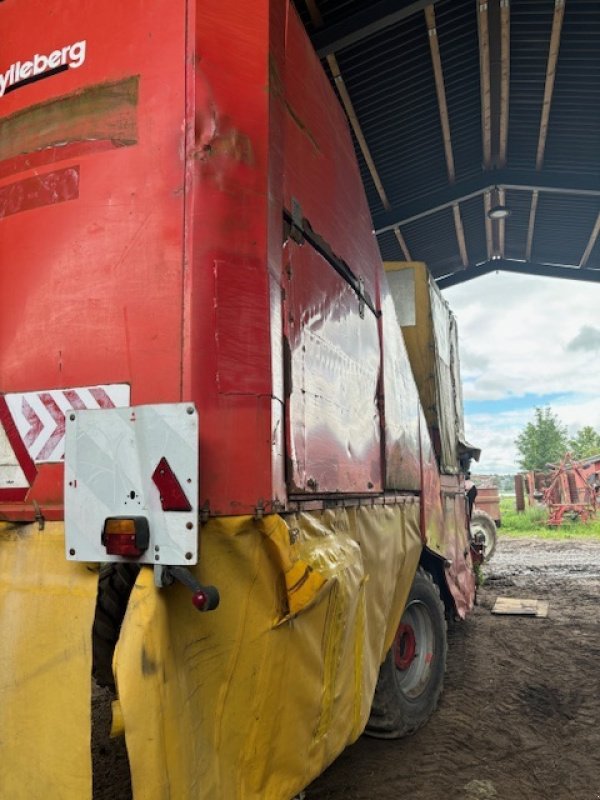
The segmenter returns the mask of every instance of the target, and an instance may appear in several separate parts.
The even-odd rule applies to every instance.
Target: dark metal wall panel
[[[381,255],[383,260],[394,261],[403,261],[405,258],[395,235],[393,231],[388,231],[377,237],[377,238]]]
[[[596,242],[592,250],[587,264],[587,268],[590,269],[600,270],[600,236]]]
[[[528,168],[535,167],[546,76],[550,37],[554,10],[554,0],[511,0],[511,36],[509,133],[508,138],[508,162],[511,167]]]
[[[447,173],[428,37],[424,14],[418,14],[381,32],[338,54],[338,62],[376,166],[381,175],[386,192],[392,205],[420,196],[447,184]]]
[[[600,150],[600,0],[568,0],[565,5],[565,12],[550,119],[544,166],[549,169],[600,175],[600,162],[598,158]]]
[[[485,212],[483,199],[483,195],[480,195],[460,204],[460,211],[464,230],[466,247],[469,260],[470,263],[478,263],[487,260],[487,250],[485,230]]]
[[[453,153],[457,180],[464,179],[480,172],[483,159],[482,147],[477,19],[473,9],[473,0],[444,0],[435,5],[436,23],[448,110]]]
[[[506,204],[511,210],[511,214],[505,222],[505,257],[509,259],[524,260],[526,256],[528,230],[532,198],[532,191],[506,191]]]
[[[539,199],[532,253],[532,261],[556,264],[578,264],[584,252],[600,210],[600,198],[545,194],[540,194]]]
[[[434,276],[444,275],[462,268],[462,264],[458,250],[453,214],[451,209],[445,209],[427,217],[425,217],[408,224],[401,229],[411,255],[416,260],[425,261]]]

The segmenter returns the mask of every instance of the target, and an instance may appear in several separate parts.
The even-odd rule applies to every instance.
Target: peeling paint
[[[25,211],[40,207],[77,199],[79,195],[79,165],[55,171],[16,182],[0,188],[0,219]]]
[[[98,141],[110,141],[114,147],[133,145],[138,141],[137,115],[139,76],[132,76],[123,80],[89,86],[70,94],[28,107],[0,120],[0,163],[16,157],[50,148],[63,148],[75,142]]]

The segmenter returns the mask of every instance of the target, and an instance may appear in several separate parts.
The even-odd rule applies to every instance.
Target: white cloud
[[[593,352],[597,353],[600,349],[600,331],[599,329],[589,325],[583,325],[580,331],[574,339],[568,343],[567,350],[572,351],[580,350]]]
[[[446,290],[444,294],[458,319],[465,401],[475,401],[483,412],[466,416],[467,439],[481,446],[484,452],[478,471],[510,472],[516,469],[517,455],[513,440],[533,416],[533,408],[522,407],[525,396],[560,395],[551,400],[552,409],[567,426],[571,434],[584,425],[591,425],[600,431],[600,370],[597,363],[600,349],[600,285],[596,284],[497,272]]]

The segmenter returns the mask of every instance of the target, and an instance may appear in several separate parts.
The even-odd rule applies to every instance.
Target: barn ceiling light
[[[501,220],[506,218],[511,215],[511,210],[507,206],[501,205],[496,205],[489,209],[487,213],[488,218],[492,220]]]

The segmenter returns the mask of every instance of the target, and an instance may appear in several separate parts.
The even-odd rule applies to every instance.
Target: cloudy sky
[[[600,432],[600,284],[534,277],[501,272],[491,274],[445,290],[443,294],[458,319],[467,439],[483,449],[481,461],[474,471],[481,473],[512,473],[516,471],[518,455],[514,443],[516,436],[533,417],[535,407],[549,405],[572,434],[585,425],[590,425]]]

